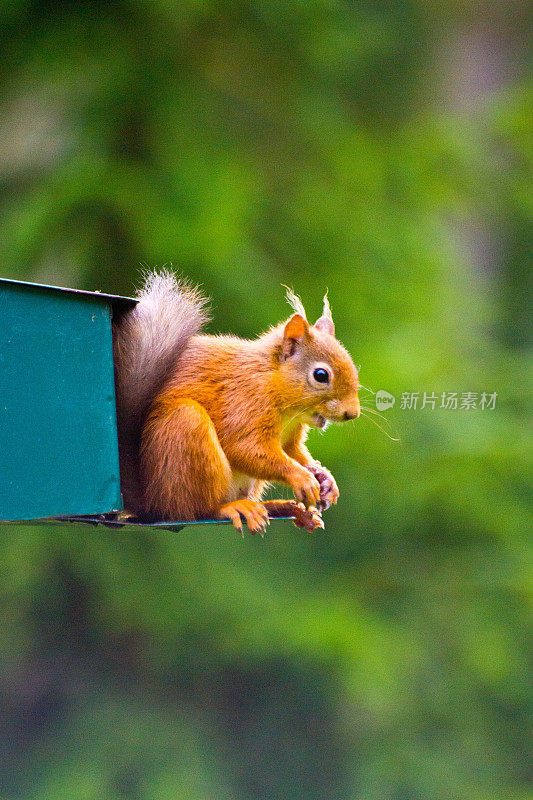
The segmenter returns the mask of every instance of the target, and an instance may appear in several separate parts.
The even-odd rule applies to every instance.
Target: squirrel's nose
[[[344,416],[344,420],[349,421],[347,420],[352,420],[359,417],[361,412],[359,398],[356,396],[355,403],[351,405],[353,406],[353,410],[345,411]]]

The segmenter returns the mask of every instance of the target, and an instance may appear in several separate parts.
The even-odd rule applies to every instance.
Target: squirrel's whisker
[[[286,430],[289,425],[297,418],[300,412],[301,411],[297,411],[288,421],[283,424],[282,429],[282,434]]]
[[[366,406],[361,406],[361,410],[363,411],[363,410],[371,414],[373,414],[379,417],[385,421],[386,422],[388,422],[387,418],[382,414],[374,409],[370,408]]]
[[[392,436],[380,425],[372,418],[362,411],[361,415],[365,417],[383,432],[387,437],[393,441],[400,441],[400,439]]]
[[[315,395],[309,394],[300,399],[293,403],[285,406],[284,410],[287,410],[301,404],[305,403],[309,400],[317,399]],[[302,406],[302,411],[308,410],[311,406]]]

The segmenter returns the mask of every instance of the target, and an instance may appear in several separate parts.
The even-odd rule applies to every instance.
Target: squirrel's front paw
[[[330,471],[317,462],[307,468],[317,480],[320,486],[320,492],[319,507],[326,511],[332,504],[336,504],[339,496],[339,490],[335,480]]]
[[[317,479],[307,469],[303,469],[296,474],[291,482],[291,486],[295,495],[296,501],[303,503],[305,507],[316,507],[320,500],[320,485]]]

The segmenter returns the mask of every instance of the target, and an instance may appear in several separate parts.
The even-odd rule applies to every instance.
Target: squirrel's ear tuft
[[[282,284],[286,290],[286,298],[289,304],[292,308],[295,313],[301,315],[305,319],[307,318],[305,310],[302,302],[298,296],[294,292],[291,288]]]
[[[301,314],[294,314],[288,321],[285,326],[283,336],[282,353],[284,360],[294,355],[298,347],[309,334],[309,326],[307,321]]]
[[[318,330],[322,331],[331,335],[331,336],[335,336],[335,330],[328,298],[328,293],[326,292],[323,302],[323,314],[317,321],[313,327]]]

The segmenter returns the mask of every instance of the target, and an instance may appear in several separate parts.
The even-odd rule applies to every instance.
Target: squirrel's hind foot
[[[269,522],[268,513],[264,505],[259,502],[243,498],[223,505],[217,512],[217,517],[221,519],[229,519],[237,530],[244,536],[242,524],[242,516],[245,520],[249,529],[252,534],[259,533],[262,537]]]

